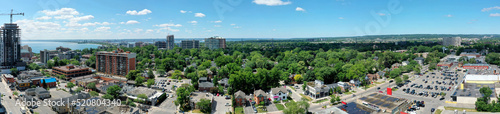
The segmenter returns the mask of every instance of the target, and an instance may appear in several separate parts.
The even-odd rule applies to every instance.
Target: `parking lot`
[[[191,84],[191,80],[189,79],[183,79],[179,81],[180,80],[167,78],[161,77],[163,78],[158,78],[154,80],[156,80],[155,85],[152,86],[152,88],[156,88],[160,90],[166,89],[162,92],[173,93],[175,93],[175,89],[173,89],[173,87],[175,88],[180,87],[183,83]]]
[[[225,96],[221,95],[222,96],[214,96],[214,104],[215,110],[211,112],[213,112],[215,114],[225,114],[226,112],[230,112],[231,110],[231,99],[226,99]]]
[[[415,111],[418,113],[430,113],[432,108],[436,108],[443,105],[447,101],[451,100],[450,95],[457,89],[458,85],[462,82],[464,74],[462,70],[456,71],[458,70],[453,69],[449,71],[440,71],[436,70],[432,72],[428,72],[420,76],[416,76],[410,81],[408,81],[396,91],[393,91],[393,95],[404,98],[408,99],[416,106],[411,106],[418,110]],[[445,96],[441,96],[442,93]],[[424,101],[422,102],[418,101]]]

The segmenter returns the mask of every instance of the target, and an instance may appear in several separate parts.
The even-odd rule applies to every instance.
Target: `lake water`
[[[96,48],[101,45],[95,44],[82,44],[67,42],[63,42],[45,41],[21,41],[21,46],[27,45],[31,47],[33,53],[40,53],[40,50],[44,50],[45,49],[50,50],[54,50],[58,47],[60,46],[67,47],[73,50],[81,49],[79,50],[81,50],[85,48]]]

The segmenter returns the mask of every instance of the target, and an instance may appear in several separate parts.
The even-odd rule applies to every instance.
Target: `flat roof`
[[[86,67],[78,66],[67,65],[65,66],[60,66],[54,67],[52,68],[57,68],[58,69],[66,72],[73,71],[83,70],[87,70],[90,68]],[[69,68],[70,67],[72,68]]]
[[[497,96],[495,90],[495,85],[493,84],[483,84],[469,83],[465,83],[463,89],[460,89],[460,88],[455,91],[455,93],[453,93],[453,96],[462,97],[473,97],[477,98],[479,97],[483,97],[483,95],[479,92],[480,88],[484,87],[488,87],[489,88],[493,91],[490,97],[494,97]]]
[[[496,70],[497,69],[491,68],[489,69],[468,69],[466,73],[466,77],[468,75],[494,75],[495,73],[495,70],[496,72],[498,74],[500,71],[497,71]]]
[[[369,103],[370,104],[375,105],[379,107],[383,107],[389,109],[393,109],[397,107],[406,101],[406,99],[389,96],[384,94],[377,93],[373,93],[366,96],[357,99],[360,100],[363,102]]]

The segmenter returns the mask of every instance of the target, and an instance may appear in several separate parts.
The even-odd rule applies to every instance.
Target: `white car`
[[[232,106],[228,103],[226,103],[225,106]]]

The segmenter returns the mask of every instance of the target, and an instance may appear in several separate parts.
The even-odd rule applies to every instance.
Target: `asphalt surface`
[[[2,79],[2,82],[0,82],[0,93],[5,95],[6,96],[2,97],[1,104],[6,108],[6,112],[8,113],[17,114],[21,114],[20,107],[21,106],[16,106],[16,101],[22,101],[20,100],[15,100],[13,96],[12,92],[8,86],[5,80],[3,80],[3,78],[0,78],[1,79]],[[13,99],[9,99],[9,96],[13,97],[11,98]]]

